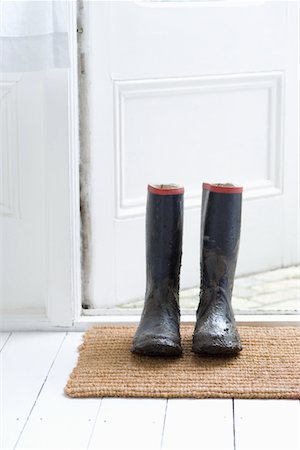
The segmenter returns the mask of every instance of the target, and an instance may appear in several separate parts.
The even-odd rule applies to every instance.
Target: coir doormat
[[[151,357],[134,355],[130,351],[131,343],[136,327],[110,326],[93,327],[85,333],[83,343],[79,348],[79,356],[77,365],[71,374],[64,392],[71,397],[129,397],[164,398],[249,398],[300,399],[300,328],[292,327],[239,327],[243,348],[239,356],[229,358],[201,357],[191,352],[193,326],[184,324],[181,328],[183,351],[182,357]]]

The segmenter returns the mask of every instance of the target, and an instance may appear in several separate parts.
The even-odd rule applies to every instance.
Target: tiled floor
[[[235,312],[252,314],[281,313],[294,314],[300,311],[300,266],[289,267],[255,274],[243,277],[236,278],[233,293],[233,305]],[[180,292],[180,305],[182,313],[186,313],[196,310],[199,299],[199,287],[188,289]],[[123,309],[140,310],[144,302],[143,298],[126,304],[118,305],[118,308]]]

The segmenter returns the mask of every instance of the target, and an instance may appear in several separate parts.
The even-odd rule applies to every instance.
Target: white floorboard
[[[199,400],[193,399],[173,399],[168,401],[167,413],[165,423],[162,450],[187,450],[194,449],[217,450],[234,450],[233,420],[232,405],[232,400],[228,399],[217,399],[209,400],[203,399]]]
[[[1,444],[2,448],[9,449],[13,448],[21,431],[24,426],[32,408],[41,389],[54,359],[64,338],[65,333],[26,332],[16,332],[10,337],[1,354],[1,372],[2,376],[1,391],[1,403],[3,416],[0,422],[2,426]]]
[[[101,399],[71,399],[64,394],[63,389],[72,370],[75,367],[78,355],[77,348],[81,344],[82,333],[69,333],[64,341],[46,381],[42,391],[38,399],[17,445],[16,450],[40,450],[44,449],[59,450],[65,450],[70,449],[75,450],[86,450],[101,401]]]
[[[136,449],[143,450],[159,450],[161,446],[161,442],[167,401],[158,399],[108,399],[104,398],[102,402],[100,410],[89,446],[89,450],[126,450],[132,450]]]
[[[300,450],[300,402],[296,400],[234,400],[234,411],[232,400],[154,399],[72,399],[65,396],[63,390],[69,375],[76,363],[78,354],[77,347],[81,343],[82,333],[31,332],[19,333],[1,333],[2,350],[0,356],[2,364],[1,397],[0,405],[2,416],[0,424],[0,450],[135,450],[177,450],[181,449],[228,450]]]
[[[264,450],[299,450],[300,446],[300,402],[296,400],[235,400],[235,422],[236,450],[251,450],[255,449]]]
[[[11,334],[10,332],[0,332],[0,352],[1,352],[9,338]]]

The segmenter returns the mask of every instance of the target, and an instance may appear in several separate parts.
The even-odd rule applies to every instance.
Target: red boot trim
[[[174,195],[183,194],[184,192],[184,187],[182,186],[171,184],[161,184],[159,185],[148,185],[148,191],[154,194],[161,195]]]
[[[202,188],[203,186],[203,189],[211,191],[209,192],[222,193],[229,194],[236,193],[242,193],[243,191],[243,187],[237,186],[232,185],[228,183],[229,184],[217,184],[203,183]]]

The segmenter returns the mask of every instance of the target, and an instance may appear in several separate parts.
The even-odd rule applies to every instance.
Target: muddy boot
[[[184,188],[176,185],[149,185],[146,216],[146,253],[147,281],[144,307],[139,325],[133,340],[132,351],[139,354],[157,356],[161,355],[166,356],[180,355],[182,353],[179,327],[180,318],[179,301],[179,279],[182,249],[183,211],[183,198]]]
[[[242,189],[231,184],[212,184],[203,183],[201,226],[201,281],[200,300],[196,315],[197,319],[193,337],[193,351],[200,354],[218,355],[223,356],[236,354],[242,349],[238,332],[235,323],[234,315],[231,303],[231,299],[240,238]]]

